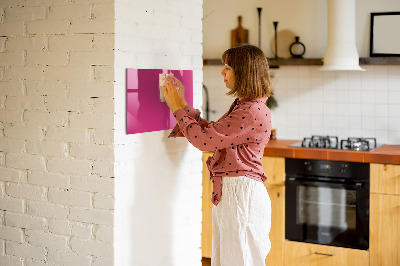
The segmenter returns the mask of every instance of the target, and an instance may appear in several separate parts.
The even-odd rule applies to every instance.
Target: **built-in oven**
[[[286,158],[285,163],[286,176],[285,211],[285,238],[289,240],[335,246],[367,250],[369,246],[369,164],[352,162],[316,160]]]

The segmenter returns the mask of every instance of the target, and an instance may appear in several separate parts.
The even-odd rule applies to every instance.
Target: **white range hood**
[[[355,17],[356,11],[355,6],[356,8],[355,0],[328,0],[328,41],[323,64],[320,70],[327,71],[354,70],[361,71],[366,71],[359,66],[359,57],[356,46],[356,22]]]

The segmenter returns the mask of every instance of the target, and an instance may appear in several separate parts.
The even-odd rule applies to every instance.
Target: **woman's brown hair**
[[[262,97],[268,97],[273,95],[269,70],[268,62],[262,50],[255,46],[246,44],[247,45],[242,45],[226,50],[223,54],[221,59],[223,63],[228,65],[233,69],[235,77],[235,83],[234,88],[229,91],[226,95],[233,95],[242,98],[250,98],[252,99]]]

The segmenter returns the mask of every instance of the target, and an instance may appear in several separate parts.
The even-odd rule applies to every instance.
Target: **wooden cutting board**
[[[231,48],[232,48],[239,44],[248,43],[249,33],[249,31],[241,26],[242,17],[240,16],[238,16],[238,26],[236,29],[232,30],[231,31]]]

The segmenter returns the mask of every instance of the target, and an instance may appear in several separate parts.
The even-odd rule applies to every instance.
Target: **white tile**
[[[389,76],[388,81],[388,89],[393,91],[397,91],[400,90],[400,76]]]
[[[299,78],[298,76],[298,82],[297,80],[298,84],[298,88],[305,88],[309,89],[310,87],[311,81],[310,83],[310,78],[306,77],[304,77],[300,76]]]
[[[349,129],[361,129],[362,127],[362,121],[360,116],[350,116],[348,117],[349,125]]]
[[[362,103],[365,104],[374,103],[374,91],[372,90],[362,90],[361,96],[362,98]]]
[[[310,66],[310,76],[313,77],[323,77],[323,71],[320,70],[321,67],[319,66]]]
[[[296,77],[287,77],[286,80],[286,87],[289,89],[294,89],[299,87],[298,84],[298,78]]]
[[[298,75],[298,67],[296,66],[287,66],[285,67],[286,71],[285,76],[288,77],[297,77]]]
[[[349,90],[348,95],[348,99],[350,103],[361,103],[362,101],[362,91],[360,90]]]
[[[341,116],[347,116],[349,113],[349,105],[345,103],[336,103],[336,115]]]
[[[389,113],[389,106],[386,104],[375,104],[374,108],[375,110],[375,117],[387,117]],[[400,108],[400,105],[399,106]]]
[[[311,135],[324,135],[324,131],[322,127],[312,127],[310,136]]]
[[[398,91],[389,91],[388,94],[388,103],[391,104],[400,104],[400,87]]]
[[[336,105],[333,103],[325,103],[323,107],[323,112],[324,116],[331,115],[335,115],[336,113]]]
[[[386,132],[389,128],[389,118],[387,117],[375,117],[375,123],[374,125],[376,130],[386,130]]]
[[[335,128],[336,122],[336,116],[334,115],[324,115],[323,123],[323,127],[326,131],[328,129]],[[329,134],[331,134],[330,132]]]
[[[325,135],[336,136],[337,134],[337,128],[333,127],[325,127],[322,134],[320,135]]]
[[[298,77],[306,78],[309,79],[311,75],[311,68],[307,66],[303,66],[305,67],[299,67],[298,70],[297,75],[298,73]]]
[[[374,105],[372,104],[363,104],[361,109],[362,113],[361,115],[364,117],[370,117],[370,118],[374,117],[375,114],[374,109]]]
[[[389,135],[388,144],[390,144],[399,145],[400,143],[400,131],[389,131]]]
[[[360,137],[362,134],[362,129],[360,128],[349,128],[349,132],[348,137]]]
[[[336,92],[334,88],[331,88],[331,86],[326,86],[328,87],[324,87],[323,96],[323,101],[326,103],[334,103],[336,100]]]
[[[311,77],[310,82],[310,87],[314,89],[318,88],[322,88],[324,83],[324,81],[322,77]]]
[[[312,115],[319,114],[321,117],[323,113],[323,106],[324,104],[322,102],[318,101],[312,101],[311,104],[311,109]]]
[[[349,129],[347,128],[338,128],[336,131],[336,135],[339,139],[339,141],[338,145],[340,146],[340,140],[343,139],[347,139],[349,136]]]
[[[311,115],[311,124],[313,129],[315,128],[322,129],[323,125],[323,115],[320,113],[315,113]]]
[[[312,102],[321,102],[323,99],[323,89],[319,88],[315,88],[312,92],[311,99]]]
[[[336,119],[336,127],[339,129],[345,129],[347,130],[349,126],[349,121],[348,116],[344,116],[340,115],[342,116],[337,116]]]
[[[311,104],[307,103],[299,103],[298,114],[305,115],[305,116],[309,116],[312,112],[312,108]]]
[[[338,90],[347,90],[349,86],[349,79],[347,73],[348,72],[345,72],[341,74],[336,78],[336,83],[335,85]]]
[[[362,84],[361,80],[361,76],[354,76],[351,74],[350,76],[349,74],[348,85],[348,89],[351,90],[361,90],[361,84]]]
[[[391,117],[400,117],[400,104],[389,104],[388,107],[388,116]]]
[[[388,102],[388,92],[386,91],[375,91],[374,96],[374,100],[375,104],[387,104]]]
[[[286,88],[286,79],[281,77],[276,77],[276,78],[274,77],[271,82],[272,82],[272,87],[275,93],[278,91]]]
[[[287,124],[290,126],[297,127],[302,125],[300,121],[299,120],[299,115],[295,114],[290,114],[287,118]]]
[[[363,129],[373,130],[375,127],[375,122],[373,118],[369,116],[363,116],[362,119],[362,129],[365,130]]]
[[[375,130],[374,134],[376,138],[378,146],[380,144],[387,144],[388,142],[389,137],[388,130]]]
[[[352,116],[356,116],[360,117],[362,113],[362,105],[359,103],[350,103],[349,106],[349,115]]]
[[[374,80],[373,76],[363,76],[362,79],[361,86],[362,90],[373,90],[374,88]]]
[[[388,66],[386,65],[375,65],[374,68],[374,75],[375,79],[378,78],[387,78],[388,72]]]
[[[361,133],[362,133],[360,137],[367,138],[372,138],[376,136],[374,135],[375,133],[373,129],[365,129],[363,128]]]
[[[389,130],[394,131],[400,131],[400,117],[389,117]]]
[[[349,97],[349,91],[347,90],[337,90],[336,93],[336,103],[348,103],[350,102]]]
[[[366,70],[364,71],[355,71],[361,73],[362,78],[363,77],[366,76],[372,76],[374,75],[374,71],[375,67],[374,65],[365,65],[362,67]]]
[[[375,91],[387,91],[388,87],[388,79],[386,78],[375,78],[374,83],[374,87]]]
[[[335,71],[320,71],[323,73],[323,77],[326,78],[335,78]]]
[[[388,76],[398,76],[399,78],[400,74],[400,65],[390,65],[387,70],[388,72]]]

